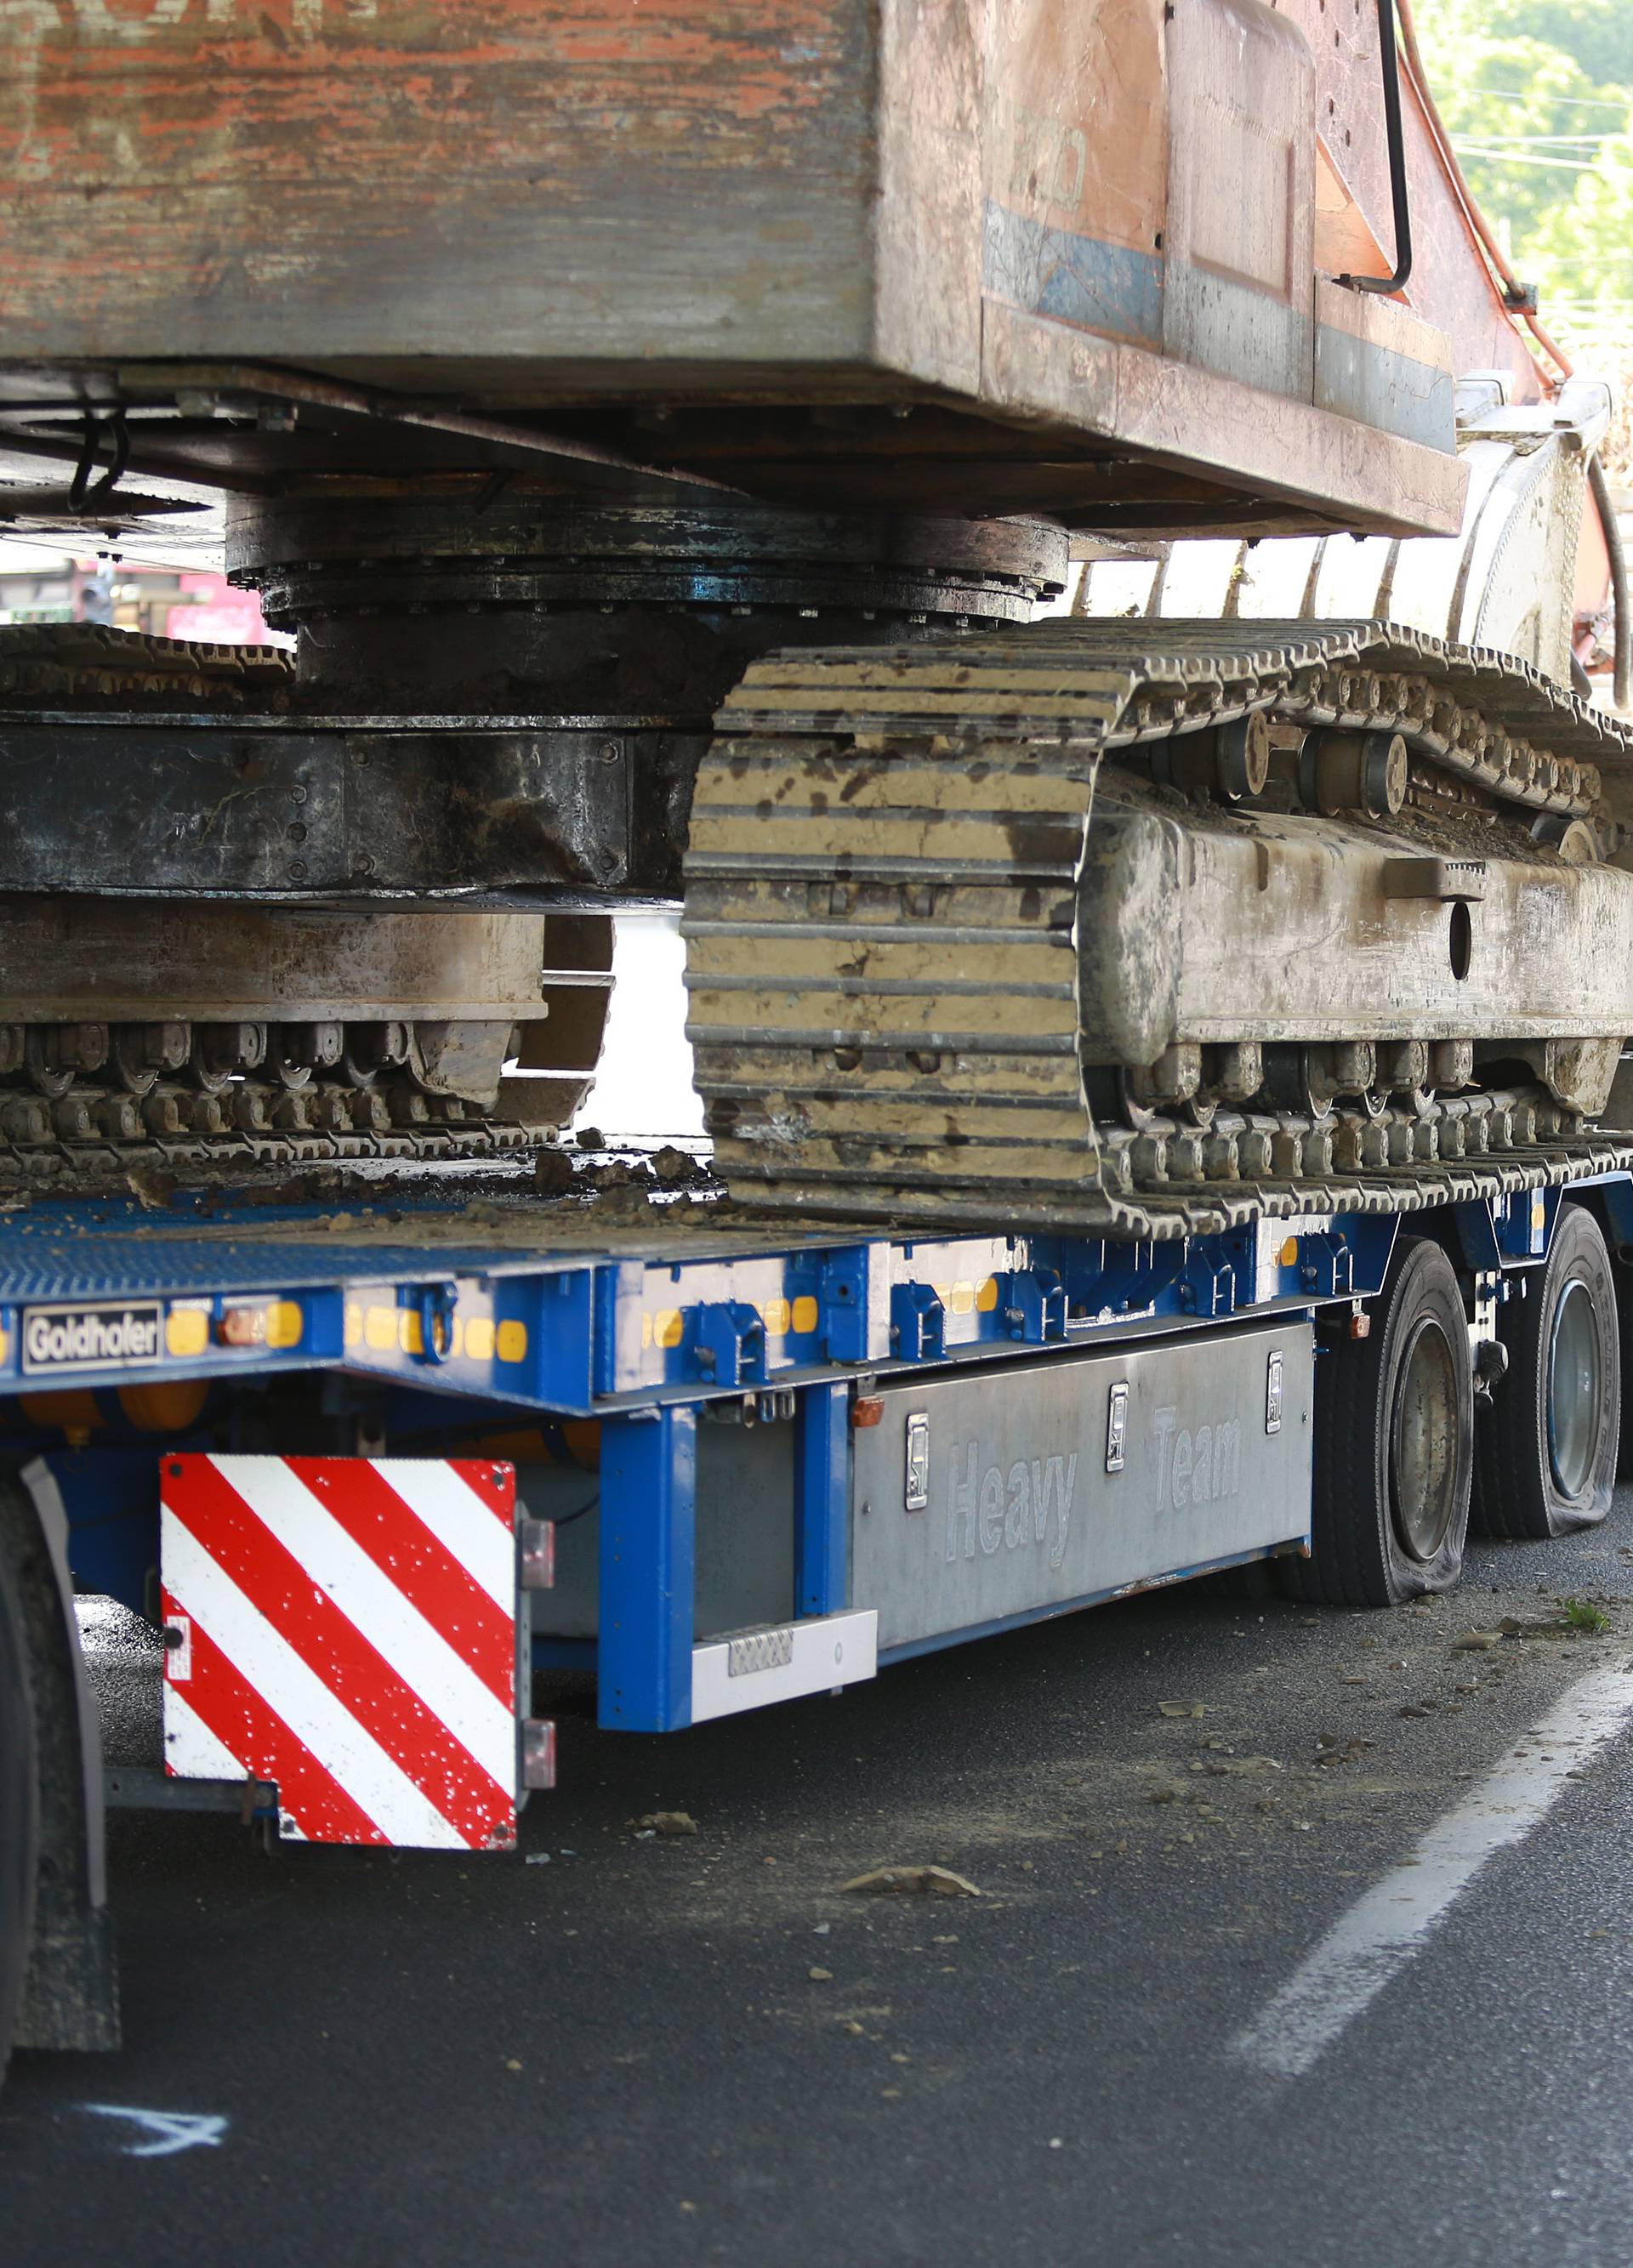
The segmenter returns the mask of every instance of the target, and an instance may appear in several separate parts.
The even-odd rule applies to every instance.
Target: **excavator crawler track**
[[[530,1151],[553,1138],[556,1129],[473,1114],[469,1116],[362,1133],[255,1131],[108,1139],[0,1141],[0,1189],[93,1188],[118,1184],[133,1174],[198,1167],[209,1178],[233,1176],[259,1167],[308,1167],[383,1161],[437,1163],[487,1160]]]
[[[252,891],[243,902],[0,895],[0,1181],[92,1183],[142,1166],[188,1164],[225,1177],[246,1167],[376,1159],[481,1160],[550,1140],[581,1098],[595,1061],[611,979],[607,917],[569,914],[519,922],[524,944],[487,954],[462,942],[460,917],[432,910],[413,939],[402,934],[413,909],[390,901],[366,927],[381,948],[370,961],[355,936],[324,932],[325,910],[257,902]],[[123,726],[159,722],[203,726],[289,715],[297,702],[295,657],[284,650],[181,641],[91,624],[0,625],[0,709],[8,717],[92,725],[115,747]],[[492,1035],[511,1030],[511,1014],[528,1080],[503,1082]],[[494,1058],[491,1080],[457,1068],[462,1034]],[[516,966],[540,927],[556,967]],[[505,1115],[507,1086],[523,1084],[527,1106],[514,1122]],[[403,958],[394,961],[388,926],[394,924]]]
[[[251,647],[175,639],[85,622],[0,625],[0,698],[8,705],[85,711],[151,704],[170,710],[192,706],[206,713],[234,713],[248,708],[286,711],[292,704],[296,674],[292,654],[270,644]]]
[[[744,1199],[811,1213],[958,1221],[993,1217],[1160,1238],[1226,1227],[1258,1215],[1404,1209],[1609,1170],[1633,1160],[1633,1143],[1595,1133],[1543,1086],[1509,1083],[1304,1114],[1267,1107],[1263,1095],[1196,1124],[1156,1112],[1131,1125],[1104,1116],[1095,1064],[1085,1060],[1081,900],[1095,865],[1097,785],[1154,747],[1262,713],[1285,744],[1312,729],[1399,737],[1440,820],[1467,797],[1475,827],[1600,821],[1603,850],[1602,775],[1633,762],[1633,733],[1519,663],[1389,624],[1051,621],[1015,632],[888,650],[776,654],[752,667],[725,704],[694,797],[685,902],[691,1039],[720,1169]]]

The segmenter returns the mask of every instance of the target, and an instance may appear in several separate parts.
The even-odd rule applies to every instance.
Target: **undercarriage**
[[[986,1189],[1064,1216],[1133,1222],[1128,1198],[1186,1184],[1301,1186],[1574,1134],[1606,1108],[1620,1059],[1633,937],[1633,880],[1604,862],[1618,838],[1603,783],[1629,762],[1626,731],[1520,665],[1373,625],[1064,622],[913,653],[780,656],[757,666],[729,701],[693,807],[685,922],[698,1084],[725,1170],[781,1202],[933,1211]]]
[[[475,537],[468,503],[433,523],[420,503],[361,518],[366,556],[340,550],[344,509],[322,505],[239,526],[234,541],[298,639],[294,657],[233,658],[91,631],[6,633],[7,726],[0,782],[17,814],[0,843],[7,1021],[0,1022],[0,1126],[12,1164],[59,1176],[129,1159],[486,1154],[547,1139],[569,1119],[594,1071],[610,984],[611,910],[683,898],[696,1074],[721,1168],[745,1195],[809,1209],[940,1214],[984,1201],[1128,1222],[1130,1203],[1203,1185],[1313,1194],[1328,1183],[1577,1137],[1607,1108],[1625,1035],[1633,904],[1615,810],[1633,734],[1520,662],[1379,624],[1020,619],[1066,579],[1065,543],[1042,526],[842,521],[533,506]],[[300,559],[251,555],[252,531]]]
[[[754,657],[802,639],[913,643],[1023,619],[1065,578],[1066,540],[1042,525],[787,515],[728,507],[621,507],[449,482],[441,497],[385,497],[333,484],[233,518],[230,556],[296,648],[237,655],[78,627],[0,631],[1,987],[0,1136],[39,1167],[105,1167],[109,1150],[181,1144],[188,1156],[365,1154],[416,1145],[443,1156],[546,1138],[569,1121],[596,1066],[610,984],[612,909],[676,902],[692,787],[719,704]]]

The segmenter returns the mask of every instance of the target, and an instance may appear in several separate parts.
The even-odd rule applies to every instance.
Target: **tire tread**
[[[1529,1388],[1534,1368],[1543,1358],[1541,1342],[1550,1292],[1569,1264],[1571,1248],[1585,1248],[1591,1266],[1615,1300],[1615,1277],[1597,1221],[1580,1204],[1563,1206],[1547,1265],[1534,1272],[1540,1292],[1504,1312],[1508,1328],[1498,1332],[1510,1354],[1510,1369],[1476,1427],[1473,1525],[1479,1535],[1506,1542],[1546,1541],[1572,1529],[1598,1524],[1607,1510],[1617,1463],[1612,1461],[1600,1511],[1589,1516],[1549,1512],[1546,1432]],[[1609,1335],[1614,1358],[1619,1364],[1628,1349],[1628,1329],[1618,1303],[1616,1327]],[[1606,1381],[1607,1392],[1619,1418],[1620,1378]]]
[[[1460,1300],[1452,1266],[1437,1243],[1422,1238],[1402,1240],[1373,1311],[1373,1329],[1363,1341],[1341,1341],[1319,1356],[1317,1366],[1312,1481],[1312,1558],[1277,1562],[1285,1590],[1305,1603],[1357,1608],[1388,1608],[1427,1589],[1450,1589],[1461,1572],[1461,1528],[1455,1514],[1449,1578],[1422,1579],[1387,1539],[1376,1493],[1377,1446],[1386,1384],[1386,1357],[1393,1349],[1391,1322],[1401,1300],[1427,1297],[1432,1285]]]

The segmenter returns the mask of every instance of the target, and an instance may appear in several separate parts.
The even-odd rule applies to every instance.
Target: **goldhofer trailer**
[[[544,1207],[505,1167],[358,1168],[339,1193],[283,1181],[33,1198],[0,1227],[0,2016],[8,2039],[56,2048],[113,2045],[119,2023],[101,1855],[105,1805],[221,1810],[293,1840],[514,1851],[520,1809],[554,1781],[554,1727],[531,1712],[534,1669],[593,1670],[602,1726],[654,1733],[853,1683],[908,1656],[1189,1576],[1268,1561],[1303,1599],[1376,1607],[1457,1583],[1467,1528],[1545,1536],[1605,1516],[1617,1466],[1621,1387],[1620,1263],[1633,1252],[1633,1143],[1548,1131],[1525,1106],[1439,1147],[1428,1118],[1416,1160],[1234,1200],[1228,1185],[1176,1187],[1136,1236],[1046,1226],[960,1235],[774,1223],[684,1193],[665,1203],[566,1195]],[[77,1594],[115,1598],[163,1631],[163,1757],[105,1771],[77,1631]]]

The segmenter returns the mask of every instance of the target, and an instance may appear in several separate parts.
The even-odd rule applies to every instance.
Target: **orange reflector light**
[[[866,1396],[857,1398],[852,1405],[851,1422],[854,1429],[863,1429],[876,1426],[882,1422],[885,1406],[883,1397]]]
[[[285,1300],[240,1303],[226,1307],[215,1325],[215,1336],[219,1344],[238,1349],[265,1346],[276,1350],[299,1346],[303,1334],[304,1320],[299,1303]]]

